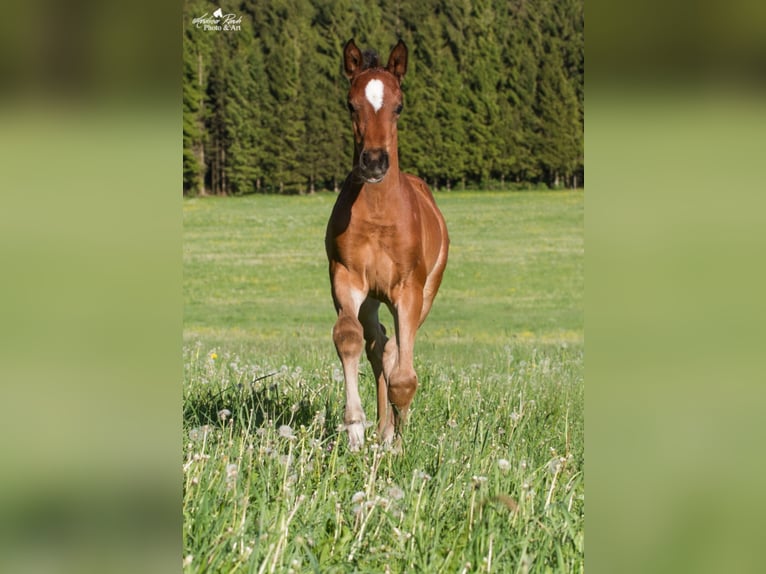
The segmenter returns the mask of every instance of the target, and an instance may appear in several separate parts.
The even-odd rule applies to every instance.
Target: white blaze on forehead
[[[376,113],[383,105],[384,85],[379,79],[371,79],[365,87],[365,94],[367,99],[373,107]]]

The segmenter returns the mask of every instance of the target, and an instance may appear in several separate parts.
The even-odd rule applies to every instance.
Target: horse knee
[[[417,389],[418,379],[414,370],[410,369],[405,370],[401,369],[397,369],[391,375],[389,379],[388,392],[390,402],[396,407],[401,410],[406,410],[412,401]]]
[[[361,353],[364,345],[362,325],[356,318],[349,315],[341,315],[336,322],[333,331],[333,338],[338,354],[342,359],[345,357],[358,357]]]

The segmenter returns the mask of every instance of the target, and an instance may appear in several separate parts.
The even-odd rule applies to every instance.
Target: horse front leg
[[[344,412],[344,424],[349,436],[349,448],[353,451],[359,450],[364,445],[365,414],[362,406],[358,388],[358,379],[359,363],[363,347],[363,331],[362,326],[357,317],[341,308],[333,330],[333,338],[337,353],[341,361],[344,375],[346,401]]]
[[[388,381],[388,393],[389,399],[394,408],[394,425],[396,433],[401,435],[403,427],[407,420],[408,412],[418,386],[418,379],[413,366],[415,335],[420,322],[420,316],[423,304],[423,291],[415,286],[407,289],[402,289],[400,297],[393,305],[396,329],[395,349],[387,349],[389,357],[384,357],[384,362],[392,363]]]
[[[359,310],[366,297],[366,293],[355,287],[350,277],[339,272],[332,275],[333,295],[338,317],[333,329],[333,340],[343,368],[346,400],[344,412],[344,424],[349,436],[349,448],[353,451],[359,450],[364,445],[365,416],[358,388],[359,363],[364,346],[363,327],[358,318]]]

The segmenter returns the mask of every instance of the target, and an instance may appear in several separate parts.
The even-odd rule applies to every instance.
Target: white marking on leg
[[[349,441],[349,450],[353,452],[359,451],[364,446],[364,436],[365,422],[357,422],[346,425],[345,426],[348,433]]]
[[[345,421],[352,421],[345,425],[349,439],[349,449],[353,452],[360,450],[364,443],[364,432],[367,424],[358,389],[358,380],[359,358],[343,362],[346,396],[346,403],[344,417]],[[365,292],[350,287],[349,292],[353,306],[351,310],[358,318],[359,311],[367,296]]]
[[[373,107],[376,112],[383,106],[384,86],[380,80],[376,79],[371,79],[365,87],[365,94],[367,99]]]

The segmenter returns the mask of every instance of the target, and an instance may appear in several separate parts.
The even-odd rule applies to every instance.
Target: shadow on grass
[[[301,397],[296,398],[296,391],[294,387],[287,393],[282,389],[278,380],[273,380],[281,374],[276,372],[258,378],[247,384],[240,384],[219,388],[208,388],[196,391],[184,397],[183,416],[184,425],[190,427],[222,424],[222,413],[228,412],[225,418],[232,417],[236,428],[244,432],[254,433],[257,429],[266,426],[277,428],[283,425],[289,425],[293,428],[312,425],[319,416],[323,415],[324,420],[330,422],[334,416],[329,397],[322,402]],[[339,434],[332,424],[322,424],[322,439],[332,439]]]

